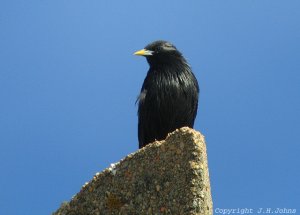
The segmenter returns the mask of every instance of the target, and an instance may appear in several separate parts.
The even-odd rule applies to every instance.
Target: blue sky
[[[159,39],[170,40],[186,56],[200,84],[200,102],[195,127],[206,136],[214,208],[274,208],[281,207],[299,209],[300,191],[299,184],[300,144],[300,21],[300,2],[296,0],[275,0],[157,1],[78,1],[53,0],[49,1],[16,1],[1,0],[0,5],[0,168],[0,215],[32,215],[49,214],[57,209],[62,201],[68,200],[95,174],[137,149],[137,119],[135,101],[148,68],[144,58],[132,56],[133,52],[142,48],[150,42]]]

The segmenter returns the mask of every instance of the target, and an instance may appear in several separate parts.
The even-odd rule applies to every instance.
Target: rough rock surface
[[[184,127],[169,134],[166,140],[152,143],[134,153],[129,155],[116,164],[95,175],[92,180],[83,186],[80,192],[75,195],[70,202],[65,202],[61,206],[53,215],[99,215],[120,214],[124,215],[161,214],[183,215],[192,214],[213,214],[207,159],[206,148],[204,137],[198,132],[190,128]]]

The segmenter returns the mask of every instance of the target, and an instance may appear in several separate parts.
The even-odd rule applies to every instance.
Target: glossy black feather
[[[150,143],[156,140],[162,140],[171,132],[178,128],[185,126],[193,128],[197,112],[199,88],[198,83],[195,77],[185,59],[175,46],[165,41],[155,41],[144,48],[153,52],[153,55],[146,57],[149,64],[150,68],[144,81],[138,101],[139,102],[138,111],[138,127],[139,149]]]

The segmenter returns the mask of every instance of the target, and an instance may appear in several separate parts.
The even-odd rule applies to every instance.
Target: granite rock
[[[213,214],[207,158],[205,141],[203,135],[196,131],[188,127],[184,127],[169,134],[165,140],[152,143],[134,153],[127,156],[116,164],[112,164],[110,167],[95,175],[92,180],[84,185],[79,192],[72,198],[70,202],[64,202],[58,210],[53,215],[110,215],[118,214],[127,215],[158,214],[195,215]]]

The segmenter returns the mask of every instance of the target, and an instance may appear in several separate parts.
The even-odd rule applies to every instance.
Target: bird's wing
[[[147,91],[146,89],[142,89],[141,93],[139,95],[136,100],[135,105],[138,101],[139,103],[140,104],[141,102],[142,104],[145,99]]]

